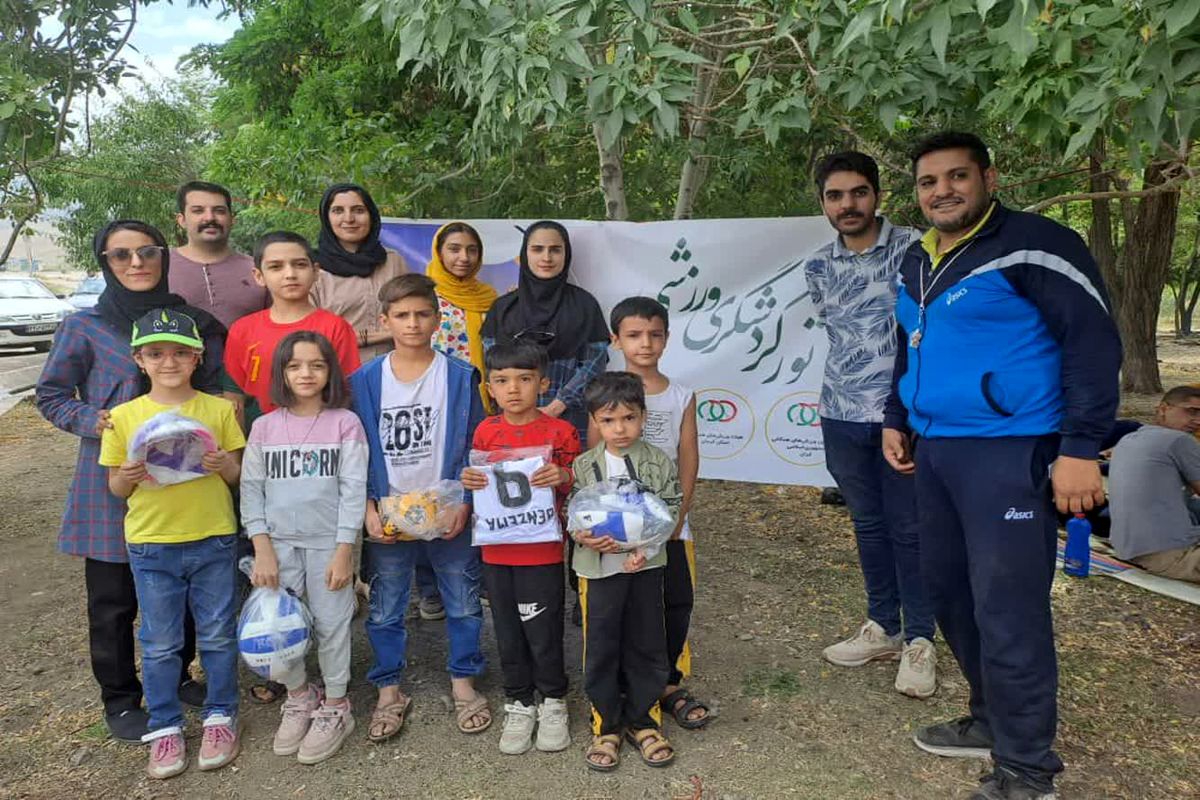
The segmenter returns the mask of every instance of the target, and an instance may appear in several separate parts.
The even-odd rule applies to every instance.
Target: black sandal
[[[679,688],[661,700],[660,704],[672,715],[676,723],[684,729],[693,730],[705,727],[712,719],[711,709],[708,705],[696,699],[687,689]],[[702,709],[706,712],[704,717],[693,719],[688,716],[698,708]],[[683,701],[681,706],[679,701]]]
[[[280,700],[287,692],[286,687],[282,684],[272,681],[267,681],[262,683],[257,683],[250,688],[249,693],[250,698],[256,703],[264,705],[270,705]]]

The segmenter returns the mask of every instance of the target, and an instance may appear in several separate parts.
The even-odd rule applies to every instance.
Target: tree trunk
[[[1097,263],[1109,293],[1114,315],[1118,313],[1121,303],[1121,277],[1119,268],[1113,217],[1109,199],[1091,200],[1092,216],[1088,231],[1089,247]],[[1105,153],[1103,138],[1098,137],[1089,156],[1091,173],[1089,177],[1089,192],[1102,192],[1110,190],[1110,182],[1107,175],[1103,174]]]
[[[1122,373],[1122,388],[1126,391],[1151,394],[1162,392],[1162,387],[1157,358],[1157,325],[1163,291],[1170,275],[1170,264],[1180,197],[1178,190],[1143,197],[1138,203],[1132,227],[1126,231],[1122,257],[1122,298],[1117,318],[1125,351],[1125,358]],[[1147,166],[1142,185],[1146,188],[1163,183],[1164,163]]]
[[[619,135],[611,147],[605,148],[602,143],[602,132],[600,123],[593,123],[593,133],[598,148],[600,181],[600,185],[605,201],[606,218],[610,220],[628,220],[628,209],[623,176],[623,142]]]
[[[691,109],[688,115],[688,154],[681,171],[674,214],[674,219],[691,219],[696,198],[705,181],[708,171],[708,160],[704,157],[709,126],[707,115],[713,100],[719,76],[719,68],[711,63],[694,65],[695,85]],[[715,54],[701,53],[712,60]]]

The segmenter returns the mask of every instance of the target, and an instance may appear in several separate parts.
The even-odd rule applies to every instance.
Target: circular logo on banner
[[[822,466],[824,462],[824,451],[818,402],[820,397],[814,392],[804,391],[787,395],[777,400],[768,413],[765,424],[765,431],[768,444],[776,455],[789,463],[800,466]]]
[[[753,410],[748,399],[739,394],[723,388],[711,388],[696,391],[696,408],[699,448],[702,459],[727,459],[738,455],[749,443],[754,434],[756,425]]]

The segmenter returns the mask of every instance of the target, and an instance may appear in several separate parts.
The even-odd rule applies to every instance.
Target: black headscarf
[[[341,183],[329,187],[324,194],[319,207],[321,229],[318,242],[317,259],[321,269],[341,277],[370,277],[377,268],[387,260],[387,252],[380,242],[381,216],[377,206],[365,188],[355,184]],[[329,211],[334,197],[338,194],[351,191],[359,193],[369,213],[371,224],[367,238],[362,241],[354,253],[346,250],[335,234],[329,221]]]
[[[133,323],[148,312],[160,308],[171,308],[188,315],[195,321],[205,343],[205,358],[194,374],[192,383],[195,387],[207,391],[219,390],[223,345],[227,332],[226,328],[208,312],[187,304],[183,298],[169,291],[169,250],[164,236],[157,228],[142,221],[123,219],[111,222],[96,233],[93,242],[94,254],[105,278],[105,288],[98,299],[96,307],[102,318],[129,339],[132,335]],[[125,287],[114,275],[105,255],[109,235],[118,230],[134,230],[149,236],[155,244],[163,248],[161,277],[155,287],[146,291],[134,291]]]
[[[498,298],[488,313],[481,331],[484,337],[499,341],[524,338],[544,346],[552,360],[574,357],[589,343],[610,341],[609,331],[599,305],[593,296],[585,290],[568,282],[568,274],[572,256],[571,243],[566,229],[557,222],[542,220],[525,229],[519,257],[520,270],[517,289]],[[557,276],[547,279],[539,278],[529,268],[527,250],[529,240],[534,231],[551,228],[560,234],[564,244],[564,268]]]

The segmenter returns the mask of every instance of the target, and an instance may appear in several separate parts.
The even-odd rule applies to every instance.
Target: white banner
[[[818,405],[827,342],[825,331],[817,323],[801,267],[804,257],[835,235],[823,216],[802,218],[689,220],[648,223],[561,221],[570,231],[573,251],[572,280],[593,293],[607,314],[619,300],[635,294],[659,299],[670,310],[670,337],[661,368],[668,376],[696,389],[702,477],[781,484],[834,485],[825,469]],[[516,285],[515,262],[526,220],[470,220],[484,238],[485,267],[480,276],[504,292]],[[412,268],[424,270],[438,222],[385,219],[383,243],[401,251]],[[612,369],[623,363],[619,352],[612,351]]]

